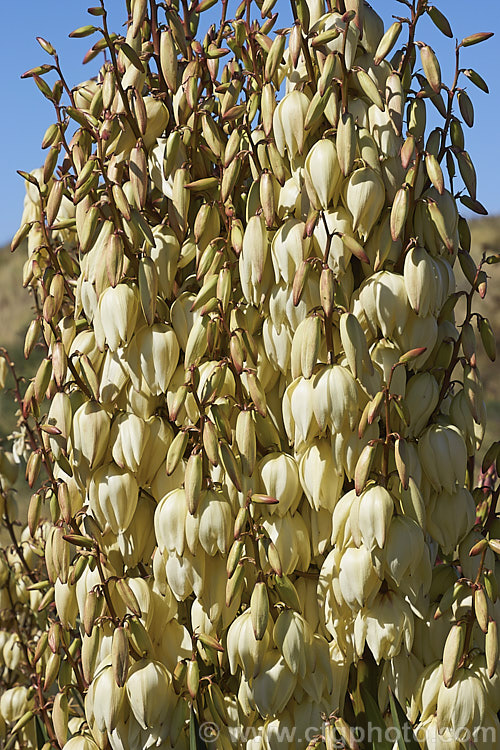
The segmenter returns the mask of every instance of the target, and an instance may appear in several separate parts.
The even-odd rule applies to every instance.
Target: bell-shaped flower
[[[107,407],[115,402],[129,379],[129,374],[124,354],[124,348],[118,347],[116,351],[107,350],[104,356],[104,362],[100,377],[99,391],[100,395],[100,401]]]
[[[394,591],[389,590],[378,593],[371,603],[358,612],[355,623],[354,629],[356,649],[358,656],[362,656],[366,644],[370,649],[377,664],[383,659],[390,659],[398,654],[403,643],[410,652],[413,640],[413,615],[408,604]]]
[[[406,516],[398,515],[393,517],[388,530],[385,548],[385,568],[398,587],[404,576],[415,566],[422,556],[424,544],[424,538],[422,530],[414,520]]]
[[[197,513],[199,520],[198,536],[201,545],[208,555],[213,556],[219,551],[221,554],[225,554],[229,548],[233,524],[233,518],[229,501],[222,492],[216,492],[212,490],[208,490],[202,493]]]
[[[286,147],[290,160],[298,153],[302,154],[307,132],[304,127],[307,111],[310,103],[308,97],[302,92],[294,90],[284,96],[275,108],[273,118],[273,133],[277,148],[283,157]]]
[[[343,177],[340,168],[334,141],[327,138],[323,138],[315,143],[309,151],[305,164],[305,184],[310,201],[316,209],[326,210],[331,203],[335,206],[338,201]]]
[[[111,351],[115,351],[120,345],[128,343],[132,337],[135,329],[139,306],[137,288],[121,282],[114,287],[109,287],[100,295],[98,308],[94,317],[94,326],[97,344],[102,351],[106,343]]]
[[[92,401],[86,401],[76,411],[73,418],[73,430],[72,439],[73,457],[77,465],[83,464],[91,469],[100,464],[104,457],[108,448],[111,421],[108,414],[99,403]]]
[[[181,488],[170,491],[159,503],[156,509],[154,523],[156,540],[162,553],[165,550],[170,553],[174,552],[180,556],[183,554],[185,541],[185,530],[186,518],[188,511],[184,489]]]
[[[353,218],[353,227],[364,241],[366,241],[372,229],[378,220],[385,203],[385,188],[382,179],[377,172],[366,166],[356,169],[349,177],[343,191],[343,201]]]
[[[282,517],[275,515],[261,521],[263,526],[277,550],[283,573],[288,575],[296,569],[301,570],[308,570],[311,558],[311,546],[308,529],[300,513],[296,512],[292,517],[289,513]],[[264,566],[268,565],[265,558],[260,561]]]
[[[275,369],[279,369],[285,376],[289,370],[292,342],[291,330],[287,322],[283,322],[280,328],[276,328],[270,318],[266,317],[263,323],[262,331],[262,335],[265,352],[268,359]]]
[[[317,511],[321,508],[325,508],[331,513],[334,509],[342,491],[344,476],[343,469],[334,463],[330,442],[324,439],[316,438],[305,449],[300,459],[299,466],[300,482],[311,506]]]
[[[271,636],[268,628],[260,640],[256,640],[252,624],[251,612],[249,608],[235,619],[228,630],[227,639],[227,649],[231,673],[235,674],[238,667],[241,667],[246,680],[250,680],[260,673],[263,660],[271,642]]]
[[[317,422],[322,432],[328,427],[334,432],[343,434],[348,431],[352,431],[356,424],[358,413],[358,393],[356,383],[349,370],[339,365],[326,365],[319,370],[313,379],[312,409]]]
[[[465,667],[461,667],[456,673],[450,686],[446,687],[443,682],[438,692],[437,707],[437,723],[439,731],[449,729],[454,736],[460,737],[460,733],[481,726],[486,709],[485,691],[481,681],[476,673]]]
[[[384,337],[391,338],[394,331],[402,334],[408,317],[409,309],[405,285],[403,277],[397,274],[387,271],[380,271],[369,277],[361,286],[359,296],[359,301],[373,336],[380,329]]]
[[[95,723],[99,731],[111,733],[116,726],[126,695],[125,687],[119,687],[116,682],[111,663],[111,658],[109,657],[100,666],[96,673],[85,698],[85,711],[90,727]]]
[[[260,715],[264,717],[272,717],[282,713],[290,699],[297,683],[297,678],[290,670],[278,649],[270,649],[265,653],[260,672],[253,681],[253,698]]]
[[[132,519],[137,505],[139,490],[136,479],[131,472],[120,468],[113,463],[99,467],[93,474],[89,486],[88,493],[89,507],[103,530],[107,523],[115,535],[126,530]]]
[[[405,328],[400,334],[396,335],[396,340],[403,353],[418,348],[426,349],[421,354],[411,360],[407,367],[416,370],[422,368],[431,355],[437,340],[438,334],[438,325],[436,319],[432,314],[425,317],[418,315],[411,310],[409,310]]]
[[[435,262],[431,255],[421,246],[417,246],[410,249],[405,257],[404,270],[404,279],[409,301],[414,311],[419,315],[425,316],[429,314],[435,314],[440,311],[435,309],[437,292],[441,290],[443,280]]]
[[[11,724],[18,721],[34,704],[34,699],[31,697],[27,687],[20,685],[4,690],[0,699],[0,713],[6,723]]]
[[[276,232],[271,243],[271,256],[275,277],[276,284],[282,280],[290,286],[293,282],[296,270],[307,254],[308,245],[311,243],[308,238],[304,239],[305,223],[292,218],[285,221]]]
[[[279,614],[274,625],[273,632],[273,639],[276,646],[282,655],[286,664],[292,673],[303,679],[309,666],[308,651],[312,650],[312,631],[306,620],[298,613],[290,609],[284,609]]]
[[[57,612],[63,628],[68,629],[74,627],[78,613],[78,605],[76,595],[75,585],[68,581],[64,583],[58,577],[54,585],[54,598]]]
[[[354,541],[359,547],[362,542],[365,547],[371,551],[377,546],[382,549],[385,544],[387,532],[390,524],[394,509],[394,501],[391,495],[385,487],[373,484],[366,488],[352,504],[350,515],[350,526]]]
[[[147,433],[148,425],[142,418],[134,414],[125,412],[118,414],[111,426],[110,438],[113,459],[119,467],[129,469],[131,472],[136,473],[141,461],[142,456],[147,438]]]
[[[436,541],[445,555],[451,554],[457,545],[470,530],[474,524],[476,516],[476,507],[471,493],[464,487],[460,487],[453,493],[443,490],[432,500],[427,509],[427,531]]]
[[[196,555],[191,554],[186,548],[182,556],[177,554],[176,552],[168,553],[164,551],[163,556],[165,563],[166,580],[174,595],[178,601],[184,601],[193,591],[198,597],[202,594],[205,583],[205,572],[206,554],[200,549],[198,549]]]
[[[433,412],[437,405],[439,396],[439,387],[437,382],[433,375],[429,372],[421,372],[414,375],[408,380],[405,397],[405,401],[408,408],[409,420],[408,434],[412,437],[419,436],[426,425],[430,416]]]
[[[467,462],[467,451],[465,442],[458,428],[452,424],[432,424],[422,434],[418,443],[419,456],[424,473],[434,489],[438,492],[445,491],[450,494],[454,493],[458,488],[464,487]]]
[[[172,326],[164,323],[158,323],[151,326],[145,326],[138,330],[129,347],[128,354],[128,362],[131,379],[135,389],[141,392],[144,382],[151,393],[156,396],[165,393],[178,363],[180,350],[176,335]]]
[[[156,736],[160,735],[161,726],[165,724],[169,725],[176,699],[169,674],[164,665],[157,661],[145,658],[138,661],[130,668],[126,683],[127,695],[133,715],[143,729],[148,729]]]
[[[248,303],[258,305],[260,301],[262,290],[267,287],[272,279],[269,275],[272,271],[269,259],[269,239],[263,215],[255,215],[250,218],[244,233],[242,249],[239,258],[239,265],[240,279],[244,296]]]
[[[364,546],[347,548],[342,554],[338,576],[342,597],[351,609],[356,610],[361,608],[368,604],[380,587],[381,583],[372,562],[372,557],[369,550]]]
[[[296,509],[302,495],[302,490],[299,479],[299,474],[296,461],[293,457],[285,453],[274,452],[266,455],[257,465],[263,488],[264,494],[276,499],[279,503],[266,507],[271,514],[275,513],[282,517],[289,511],[293,513]]]
[[[334,209],[331,208],[323,212],[324,221],[318,221],[315,226],[313,233],[313,239],[316,250],[320,256],[325,256],[328,244],[329,250],[327,257],[327,262],[330,269],[337,275],[343,275],[347,270],[352,253],[342,239],[341,235],[345,234],[352,237],[354,233],[351,214],[342,205]]]
[[[313,395],[313,388],[312,379],[308,379],[301,377],[293,381],[287,388],[284,394],[282,403],[283,419],[284,425],[290,442],[294,444],[296,449],[299,449],[303,443],[307,443],[320,433],[320,429],[311,406]]]

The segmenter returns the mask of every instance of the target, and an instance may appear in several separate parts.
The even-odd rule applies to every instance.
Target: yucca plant
[[[0,381],[13,391],[19,410],[18,429],[1,452],[2,515],[11,543],[0,555],[0,731],[5,747],[123,750],[203,748],[476,748],[500,747],[497,564],[498,442],[485,451],[478,487],[478,460],[487,417],[475,354],[477,341],[495,359],[494,334],[480,311],[493,254],[474,261],[467,222],[458,205],[481,214],[474,167],[465,146],[464,129],[473,125],[474,109],[465,85],[488,86],[469,65],[469,48],[492,34],[473,34],[455,45],[455,79],[443,84],[436,54],[415,32],[420,18],[428,15],[443,35],[453,37],[448,19],[426,0],[400,0],[399,16],[386,31],[377,12],[362,0],[293,0],[284,27],[275,0],[244,0],[236,9],[226,0],[127,1],[124,34],[110,32],[104,1],[89,11],[92,22],[69,35],[96,39],[85,61],[105,55],[95,77],[71,89],[50,41],[38,39],[49,60],[26,73],[54,106],[56,118],[41,142],[47,154],[43,168],[27,173],[24,215],[11,249],[27,254],[22,283],[31,290],[35,313],[25,338],[25,357],[41,347],[45,356],[29,383],[21,382],[9,354],[1,349]],[[20,518],[12,486],[18,464],[24,464],[32,494],[26,518]]]

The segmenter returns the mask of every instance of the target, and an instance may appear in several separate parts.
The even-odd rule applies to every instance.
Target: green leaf
[[[200,13],[209,9],[215,5],[217,1],[218,0],[201,0],[203,1],[199,3],[195,9],[195,12]]]
[[[486,82],[475,70],[471,69],[467,69],[463,71],[465,76],[467,76],[471,81],[471,82],[483,91],[488,94],[489,90],[488,86]]]
[[[480,32],[475,34],[474,34],[467,37],[462,40],[459,46],[466,47],[474,45],[482,42],[492,37],[495,34],[492,32]]]
[[[52,91],[48,84],[46,83],[44,79],[37,75],[33,75],[33,79],[41,92],[48,100],[52,99]]]
[[[49,42],[42,37],[36,37],[37,40],[40,45],[45,52],[53,57],[56,53],[56,51],[50,42]]]
[[[91,35],[98,31],[98,27],[91,25],[87,25],[78,28],[71,32],[69,35],[70,38],[83,38]]]
[[[142,235],[145,241],[152,247],[155,245],[155,240],[150,227],[148,223],[140,213],[135,209],[133,209],[132,212],[131,222],[134,223]]]
[[[66,109],[67,114],[77,123],[84,128],[88,128],[89,125],[97,128],[99,123],[91,114],[85,113],[81,110],[74,107],[67,106]]]
[[[498,255],[491,255],[486,258],[486,263],[490,265],[500,263],[500,254],[496,254]]]
[[[37,746],[42,747],[49,739],[47,734],[46,729],[43,723],[38,715],[36,715],[35,718],[36,733],[37,741]]]
[[[412,727],[405,714],[400,704],[394,696],[389,687],[389,695],[391,714],[394,726],[398,732],[398,746],[399,750],[420,750],[420,746],[415,737]]]
[[[363,263],[369,263],[368,257],[364,251],[363,247],[351,236],[345,233],[342,233],[341,238],[343,243],[348,250]]]
[[[94,49],[95,48],[90,48],[92,49],[88,50],[84,57],[81,64],[85,65],[97,57],[99,51]]]
[[[366,717],[372,729],[372,732],[375,736],[372,746],[374,750],[392,750],[392,743],[384,739],[387,728],[377,703],[364,685],[360,685],[361,696],[364,704]]]
[[[460,201],[465,207],[474,212],[481,215],[487,215],[488,213],[487,209],[478,201],[473,199],[466,195],[461,195],[459,198]]]
[[[207,745],[203,738],[204,732],[200,730],[200,726],[192,703],[190,709],[189,734],[189,750],[208,750]]]
[[[451,27],[448,20],[438,8],[434,6],[430,6],[427,8],[427,12],[433,22],[440,31],[447,37],[452,38],[453,34]]]
[[[21,75],[21,79],[25,79],[36,75],[39,76],[43,75],[49,72],[54,69],[54,66],[47,64],[43,64],[28,70]]]
[[[34,176],[27,172],[22,170],[17,170],[17,173],[24,179],[32,184],[37,187],[39,187],[39,183],[37,179]]]
[[[420,347],[408,351],[401,355],[398,362],[402,364],[406,363],[418,357],[426,351],[427,347]]]
[[[409,420],[408,416],[405,412],[401,402],[400,403],[397,399],[393,399],[392,402],[397,413],[400,418],[407,427],[409,424]]]
[[[454,250],[453,239],[448,235],[447,228],[445,224],[443,216],[436,202],[432,199],[428,199],[427,204],[430,218],[443,243],[450,253]]]
[[[144,66],[139,57],[135,51],[128,43],[125,42],[120,45],[120,48],[119,48],[132,64],[140,73],[144,73]]]
[[[191,704],[190,710],[189,733],[189,742],[190,750],[197,750],[197,734],[198,736],[197,728],[198,730],[197,722],[193,706]]]

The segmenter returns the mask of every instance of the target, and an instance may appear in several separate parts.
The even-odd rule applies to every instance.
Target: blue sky
[[[93,0],[18,0],[2,6],[3,38],[0,47],[0,67],[3,77],[2,116],[0,120],[0,243],[9,240],[17,228],[20,220],[24,190],[23,180],[16,174],[16,169],[30,170],[42,164],[45,156],[39,145],[46,129],[53,120],[52,107],[43,97],[32,80],[21,80],[20,75],[29,68],[50,60],[36,42],[36,36],[41,36],[50,41],[58,51],[63,69],[70,84],[74,85],[94,74],[98,65],[97,61],[82,67],[81,60],[91,43],[90,39],[74,40],[68,38],[68,32],[91,21],[85,10]],[[469,83],[467,90],[473,100],[476,114],[476,124],[472,130],[465,127],[466,147],[474,162],[478,175],[478,198],[492,214],[500,214],[500,191],[498,184],[500,169],[500,146],[498,140],[500,113],[500,3],[496,0],[483,0],[474,4],[478,11],[471,10],[471,0],[435,0],[435,5],[448,16],[455,36],[459,39],[478,31],[495,31],[495,37],[485,43],[463,50],[462,66],[476,69],[488,82],[491,94],[487,95]],[[444,37],[426,18],[422,23],[416,38],[432,45],[440,58],[444,80],[449,83],[452,77],[453,41]],[[383,17],[387,25],[392,22],[392,13],[403,15],[405,7],[394,0],[372,0],[372,5]],[[124,19],[125,0],[107,0],[111,28],[118,31]],[[285,24],[289,16],[289,0],[278,0],[274,10],[286,9]],[[217,15],[217,4],[213,11]]]

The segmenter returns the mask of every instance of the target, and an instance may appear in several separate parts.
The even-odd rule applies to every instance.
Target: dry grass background
[[[10,253],[10,247],[0,248],[0,346],[7,349],[16,366],[17,373],[26,378],[32,376],[40,357],[35,354],[26,362],[23,352],[25,332],[32,317],[32,301],[29,292],[22,287],[22,270],[25,258],[22,252]],[[0,446],[5,443],[5,439],[16,426],[16,407],[10,387],[13,384],[9,375],[5,390],[0,391]],[[23,477],[23,468],[16,484],[18,506],[20,519],[25,519],[30,495],[30,491]],[[5,529],[0,526],[0,544],[5,545],[10,541]]]
[[[8,349],[19,374],[25,377],[32,375],[36,365],[33,361],[36,357],[35,352],[27,363],[24,358],[23,349],[25,332],[32,315],[32,302],[28,291],[22,288],[22,269],[25,259],[21,251],[11,255],[9,247],[0,248],[0,345]],[[487,266],[490,276],[487,296],[480,305],[476,302],[476,309],[489,318],[495,331],[499,356],[494,364],[485,356],[479,340],[478,345],[478,366],[484,383],[485,397],[488,413],[488,426],[484,447],[489,446],[492,441],[500,438],[500,265]],[[472,253],[476,259],[480,259],[483,249],[500,253],[500,216],[486,218],[471,222],[472,242]],[[0,392],[0,444],[16,425],[15,409],[11,392]],[[20,515],[24,513],[30,492],[21,477],[17,484]]]
[[[489,276],[487,294],[483,302],[477,298],[474,309],[489,318],[495,332],[498,356],[496,361],[492,362],[486,357],[478,335],[478,367],[483,381],[488,417],[487,429],[483,447],[487,448],[493,440],[500,440],[500,264],[484,266]],[[472,246],[472,254],[478,262],[484,250],[500,254],[500,215],[471,222]]]
[[[32,317],[32,304],[31,297],[28,291],[22,287],[22,270],[25,259],[22,252],[11,253],[7,246],[0,249],[0,346],[6,348],[16,365],[16,369],[25,377],[33,373],[33,366],[31,360],[27,362],[24,358],[23,352],[25,332]],[[0,393],[0,440],[6,436],[12,430],[16,423],[14,406],[11,393],[5,391]]]

